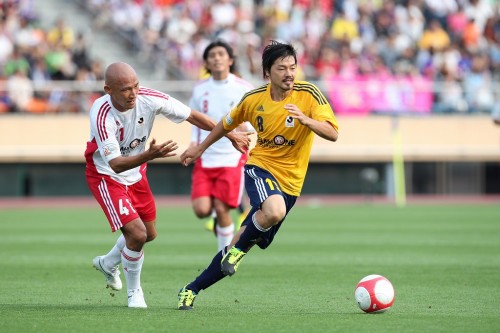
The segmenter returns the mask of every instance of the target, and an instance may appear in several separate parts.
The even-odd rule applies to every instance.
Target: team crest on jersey
[[[294,118],[291,116],[287,116],[285,122],[285,127],[293,128],[294,126]]]
[[[113,150],[111,146],[104,146],[103,148],[104,156],[109,156],[112,152]]]

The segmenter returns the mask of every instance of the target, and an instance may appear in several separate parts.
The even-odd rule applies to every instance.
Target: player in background
[[[144,257],[143,247],[146,242],[151,241],[156,237],[156,205],[146,175],[147,162],[154,159],[175,156],[174,151],[178,148],[177,143],[171,140],[159,143],[153,138],[147,150],[146,147],[156,115],[162,115],[174,123],[187,121],[196,126],[209,130],[215,126],[216,122],[200,112],[191,109],[174,98],[162,92],[140,86],[135,70],[127,63],[117,62],[108,66],[105,72],[105,95],[95,101],[90,109],[90,136],[85,153],[86,163],[86,179],[90,190],[102,208],[109,222],[112,231],[121,230],[122,234],[118,238],[116,243],[107,255],[98,256],[93,259],[93,266],[104,275],[108,287],[118,291],[122,289],[119,267],[121,262],[127,284],[128,306],[132,308],[146,308],[140,278]],[[239,151],[245,154],[249,139],[242,133],[230,133],[228,136]]]
[[[226,138],[222,138],[209,147],[195,163],[192,174],[191,200],[194,212],[198,218],[205,218],[214,215],[208,226],[212,228],[217,238],[218,252],[230,243],[234,235],[235,226],[231,217],[230,210],[239,207],[241,215],[245,213],[242,204],[242,196],[244,189],[243,167],[247,159],[247,154],[242,154],[234,149],[230,141]],[[210,75],[207,79],[201,81],[194,88],[189,104],[192,109],[198,110],[216,121],[220,121],[241,99],[244,94],[253,88],[251,84],[235,75],[235,60],[233,49],[224,41],[218,40],[209,44],[204,50],[203,57],[205,68]],[[193,126],[190,147],[195,147],[207,137],[210,132]],[[240,126],[235,130],[245,132],[253,132],[251,125],[247,123]]]
[[[272,242],[282,223],[300,195],[309,162],[312,145],[315,134],[327,140],[336,141],[338,137],[338,124],[331,107],[325,97],[315,85],[304,81],[296,81],[297,61],[296,52],[292,45],[272,41],[264,49],[262,57],[263,76],[271,82],[245,94],[240,103],[223,118],[200,145],[188,148],[181,156],[182,164],[188,165],[198,159],[204,151],[225,134],[231,131],[244,121],[250,121],[257,133],[257,143],[251,151],[245,169],[245,186],[252,208],[228,247],[217,253],[207,268],[194,280],[180,290],[178,296],[178,309],[188,310],[193,308],[194,301],[199,292],[209,287],[227,276],[232,276],[236,271],[243,257],[256,244],[262,249],[267,248]]]

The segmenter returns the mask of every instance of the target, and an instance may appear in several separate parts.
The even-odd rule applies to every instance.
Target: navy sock
[[[214,284],[226,276],[221,272],[221,263],[223,255],[222,256],[222,251],[219,251],[214,257],[212,261],[208,267],[192,282],[188,284],[187,288],[191,290],[196,293],[199,293],[199,291],[207,288]]]
[[[247,224],[246,223],[246,228],[240,236],[239,240],[236,242],[235,247],[245,252],[247,252],[254,245],[260,241],[260,236],[266,231],[258,230],[253,221]],[[254,217],[249,215],[245,219],[251,219]]]

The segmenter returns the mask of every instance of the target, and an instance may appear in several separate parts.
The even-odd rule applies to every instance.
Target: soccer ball
[[[386,311],[393,305],[395,293],[393,286],[389,280],[383,276],[374,274],[373,275],[369,275],[360,280],[356,287],[354,295],[357,303],[360,309],[367,313],[380,313]]]

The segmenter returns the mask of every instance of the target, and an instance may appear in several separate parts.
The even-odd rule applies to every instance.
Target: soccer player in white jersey
[[[95,101],[90,110],[90,136],[85,153],[86,163],[86,177],[89,188],[105,213],[113,232],[120,229],[122,233],[113,248],[105,255],[93,258],[93,266],[105,275],[107,286],[115,290],[121,290],[122,284],[120,278],[119,264],[122,264],[128,290],[128,306],[132,308],[147,308],[140,282],[141,269],[144,260],[143,247],[146,242],[151,241],[156,237],[156,205],[146,175],[147,162],[154,159],[174,156],[178,144],[171,140],[158,144],[153,137],[147,150],[146,147],[156,115],[160,114],[175,123],[187,121],[196,126],[209,130],[215,126],[216,122],[200,112],[192,109],[170,96],[157,90],[141,87],[134,69],[126,63],[118,62],[108,66],[105,72],[105,95]],[[241,154],[246,152],[249,140],[243,133],[231,133],[228,137]]]
[[[196,161],[193,169],[191,197],[193,209],[197,217],[204,218],[210,216],[215,210],[215,224],[214,231],[217,236],[218,252],[230,243],[234,235],[235,227],[230,214],[230,209],[236,208],[240,205],[244,188],[244,179],[243,168],[247,159],[247,154],[242,154],[233,148],[231,143],[227,138],[222,138],[204,152],[200,159]],[[194,87],[192,96],[189,104],[191,108],[198,110],[219,122],[233,107],[237,105],[245,93],[254,88],[251,84],[235,75],[235,59],[233,50],[225,41],[217,40],[209,44],[204,50],[203,57],[205,68],[210,77],[200,82]],[[206,138],[211,132],[192,126],[191,146],[196,146]],[[236,130],[253,132],[253,127],[247,122]]]

